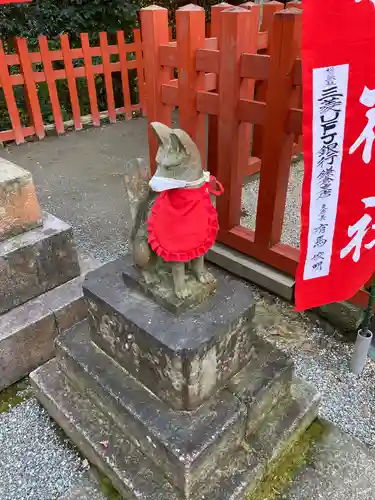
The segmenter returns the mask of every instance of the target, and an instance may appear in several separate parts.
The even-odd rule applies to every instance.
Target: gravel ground
[[[293,163],[290,173],[284,219],[284,223],[281,241],[289,244],[295,247],[299,248],[300,229],[300,209],[302,200],[301,195],[303,175],[303,159]],[[255,230],[257,199],[258,201],[259,181],[259,176],[255,176],[244,185],[242,196],[242,210],[243,216],[241,219],[241,225]]]
[[[71,445],[69,441],[50,419],[47,413],[34,398],[32,398],[11,408],[8,412],[0,414],[0,500],[56,500],[73,485],[78,481],[87,467],[87,462],[83,461]]]
[[[322,398],[319,412],[320,416],[336,424],[341,428],[370,447],[375,449],[375,393],[373,385],[375,378],[375,363],[370,357],[361,378],[353,374],[349,371],[349,362],[353,349],[353,344],[346,342],[337,331],[325,322],[314,315],[296,313],[290,304],[258,289],[253,287],[256,300],[256,323],[259,334],[291,355],[295,362],[296,374],[314,385],[321,394]]]

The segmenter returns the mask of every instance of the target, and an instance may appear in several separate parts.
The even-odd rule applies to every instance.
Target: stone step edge
[[[83,296],[82,285],[86,273],[101,265],[98,261],[82,253],[79,257],[82,271],[81,275],[7,312],[0,315],[0,350],[1,354],[0,361],[0,391],[28,375],[34,369],[44,363],[55,355],[54,341],[59,333],[71,328],[74,324],[83,320],[87,317],[87,307]]]
[[[184,500],[163,476],[158,476],[153,472],[152,463],[140,452],[138,448],[125,439],[122,432],[103,414],[96,407],[67,385],[63,375],[59,370],[56,359],[52,359],[30,374],[31,383],[37,398],[52,417],[88,460],[110,479],[117,491],[128,500]]]
[[[317,417],[320,394],[309,384],[299,378],[294,378],[291,391],[293,397],[289,404],[299,408],[298,414],[291,424],[283,429],[281,433],[273,437],[274,448],[272,454],[267,456],[260,451],[253,448],[250,437],[244,444],[244,448],[235,461],[227,466],[227,470],[234,470],[239,471],[230,475],[233,491],[230,496],[221,497],[221,491],[225,490],[229,477],[224,477],[215,482],[215,487],[209,491],[201,490],[198,496],[200,500],[243,500],[249,496],[253,500],[251,496],[257,489],[264,477],[276,467],[278,463],[286,457],[293,445],[311,425]],[[288,412],[288,405],[286,405],[282,412]]]
[[[84,380],[88,379],[96,386],[90,389],[90,398],[93,404],[113,418],[111,413],[117,413],[116,424],[123,433],[129,437],[154,464],[156,468],[165,467],[163,472],[177,488],[183,489],[187,488],[192,492],[205,480],[211,469],[218,465],[239,446],[240,438],[245,436],[246,408],[230,392],[224,389],[217,397],[217,414],[225,419],[213,421],[218,428],[212,428],[213,423],[202,425],[200,430],[197,425],[194,432],[209,433],[207,439],[201,442],[196,450],[192,450],[188,442],[185,450],[175,439],[163,435],[163,430],[157,423],[164,410],[166,418],[175,414],[178,422],[179,412],[175,412],[151,393],[90,340],[87,322],[83,322],[57,338],[56,343],[57,353],[56,362],[67,380],[77,392],[88,394]],[[156,408],[154,416],[156,424],[151,427],[141,414],[142,410],[129,402],[142,393],[142,404],[149,408]],[[110,371],[115,382],[124,380],[123,386],[128,395],[119,396],[119,388],[112,390],[109,380],[105,380]],[[205,409],[205,404],[201,409],[192,413],[192,418],[197,420]],[[147,440],[136,434],[138,430],[145,429]],[[189,455],[185,454],[188,448],[194,459],[189,465],[187,461]],[[187,474],[188,469],[192,473],[189,481]],[[78,352],[84,344],[85,348],[83,353]],[[186,425],[184,417],[179,424]],[[213,458],[213,446],[217,457]],[[88,368],[88,360],[93,361]],[[104,365],[111,363],[110,369]],[[135,428],[130,428],[134,422]],[[181,461],[184,455],[186,460]],[[211,398],[211,404],[215,399]],[[231,414],[227,413],[231,409]]]
[[[109,477],[116,489],[128,500],[185,500],[164,478],[152,475],[145,480],[143,471],[151,472],[149,460],[134,447],[125,444],[122,433],[109,423],[104,415],[99,413],[93,405],[72,394],[65,384],[63,375],[58,371],[56,360],[51,361],[34,371],[30,377],[36,396],[50,414],[89,460],[93,464]],[[210,491],[201,491],[188,500],[242,500],[257,487],[267,471],[285,454],[292,445],[316,418],[316,406],[314,401],[303,408],[300,417],[290,429],[286,431],[276,448],[277,452],[268,463],[248,446],[241,449],[237,455],[233,457],[232,464],[218,472],[225,474],[223,479],[212,477],[210,483]],[[128,457],[127,466],[121,470],[120,460],[126,460],[126,453],[129,449],[137,458]],[[121,444],[121,449],[125,450],[125,455],[121,457],[121,452],[114,453],[113,445],[116,440]],[[111,428],[110,441],[105,449],[101,444],[101,440],[108,438],[108,428]],[[294,384],[294,393],[298,392],[300,385],[306,384],[297,379]],[[101,433],[93,442],[94,432]],[[84,416],[89,414],[88,420],[84,421]],[[115,462],[110,462],[111,457]]]

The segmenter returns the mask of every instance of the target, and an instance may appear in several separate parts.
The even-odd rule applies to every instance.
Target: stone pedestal
[[[59,336],[56,343],[56,358],[32,373],[31,378],[37,397],[90,461],[106,474],[126,500],[216,500],[243,499],[245,494],[253,490],[266,472],[315,418],[318,398],[314,391],[293,376],[293,364],[284,354],[256,336],[252,327],[254,305],[250,287],[240,280],[218,269],[212,269],[218,281],[216,294],[199,306],[177,316],[157,304],[129,282],[124,283],[123,274],[132,273],[130,257],[106,265],[88,275],[84,283],[84,295],[88,303],[89,321],[82,322]]]
[[[78,321],[82,321],[87,315],[87,309],[82,297],[82,277],[78,256],[74,242],[72,228],[52,215],[40,212],[31,176],[28,172],[9,162],[0,159],[0,353],[0,391],[28,374],[32,370],[54,356],[54,340],[59,332],[71,327]],[[95,262],[88,258],[84,260],[83,270],[91,269],[97,266]]]

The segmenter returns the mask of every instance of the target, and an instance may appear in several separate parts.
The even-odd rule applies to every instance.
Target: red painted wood
[[[116,117],[114,97],[112,77],[109,48],[108,43],[107,32],[100,32],[99,35],[100,44],[103,66],[105,84],[107,101],[109,119],[111,123],[116,123]]]
[[[269,54],[269,48],[271,35],[269,33],[273,20],[274,14],[284,9],[284,3],[277,1],[271,1],[263,5],[263,14],[261,28],[262,33],[259,34],[259,39],[258,48],[262,54]],[[252,145],[252,154],[257,157],[261,157],[262,153],[263,135],[263,126],[255,126],[254,129]],[[263,80],[256,83],[256,100],[265,102],[267,94],[267,81]]]
[[[89,37],[87,33],[81,33],[80,35],[81,41],[84,60],[86,80],[87,80],[88,91],[92,120],[94,126],[100,126],[100,118],[97,97],[92,60],[91,47],[90,49]]]
[[[161,45],[167,45],[169,41],[168,16],[168,10],[157,6],[150,6],[141,10],[141,23],[143,38],[143,49],[144,59],[148,122],[159,121],[169,126],[172,126],[171,113],[171,107],[162,103],[162,85],[170,80],[170,69],[160,65],[159,54],[159,49]],[[149,143],[150,165],[153,172],[155,169],[155,158],[158,147],[157,140],[149,125],[148,135]]]
[[[208,147],[207,168],[213,175],[217,176],[218,162],[218,116],[209,115],[208,118]],[[223,10],[233,7],[228,3],[224,2],[211,7],[211,16],[210,37],[217,37],[217,49],[220,49],[220,14]],[[218,86],[215,91],[218,92]]]
[[[80,117],[80,108],[76,84],[76,76],[75,71],[73,66],[72,57],[68,35],[63,33],[60,38],[62,54],[65,67],[65,72],[67,80],[71,104],[74,124],[76,130],[82,130],[82,125]]]
[[[39,49],[40,47],[41,60],[43,64],[43,71],[48,88],[49,94],[56,130],[57,134],[64,134],[64,125],[61,112],[61,108],[57,91],[54,72],[52,65],[51,58],[51,51],[49,50],[47,37],[43,36],[38,37]],[[35,80],[35,73],[34,78]]]
[[[296,40],[301,37],[302,20],[301,11],[295,10],[291,11],[282,11],[275,14],[273,22],[270,50],[271,61],[267,95],[266,118],[264,129],[261,170],[256,223],[256,242],[266,248],[279,242],[281,237],[290,167],[293,150],[294,134],[287,131],[286,122],[289,112],[289,104],[293,89],[290,76],[298,49],[296,45]]]
[[[222,21],[220,36],[219,110],[218,125],[218,167],[217,176],[224,187],[224,193],[217,201],[217,207],[220,225],[224,230],[228,230],[240,223],[240,219],[243,173],[247,168],[249,155],[250,135],[250,125],[246,123],[240,123],[237,110],[240,98],[251,95],[253,84],[251,80],[242,80],[240,75],[241,63],[241,56],[243,52],[255,53],[257,49],[257,41],[259,14],[256,10],[246,10],[240,7],[229,9],[221,12]]]
[[[12,129],[16,143],[19,144],[24,142],[24,136],[19,114],[13,90],[11,79],[9,74],[8,67],[4,50],[2,41],[0,39],[0,83],[3,89],[4,94],[8,110],[9,115],[12,125]],[[2,138],[2,142],[7,139]]]
[[[141,34],[141,32],[138,28],[133,31],[134,35],[134,43],[136,48],[135,50],[136,58],[136,62],[138,82],[139,100],[142,111],[144,116],[148,115],[147,114],[147,108],[145,86],[144,71],[143,56]]]
[[[128,63],[126,55],[126,46],[123,31],[117,31],[117,41],[119,49],[119,56],[121,69],[121,73],[123,93],[124,104],[125,112],[126,119],[132,119],[131,104],[131,97],[130,93],[129,82]]]
[[[24,80],[24,90],[30,116],[30,119],[35,128],[35,132],[39,139],[44,138],[45,134],[42,115],[40,107],[36,85],[33,76],[33,69],[28,50],[27,42],[25,38],[15,37],[15,44],[20,62],[20,71],[22,72]]]

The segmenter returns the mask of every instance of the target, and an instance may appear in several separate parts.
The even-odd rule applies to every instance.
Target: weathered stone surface
[[[7,160],[0,158],[0,241],[28,230],[41,224],[42,215],[37,198],[31,174],[25,170]]]
[[[335,326],[345,333],[356,333],[360,327],[363,317],[363,310],[347,301],[332,303],[320,307],[314,310]]]
[[[6,313],[0,316],[0,390],[1,390],[27,375],[32,370],[52,357],[54,352],[54,340],[58,332],[54,316],[52,310],[47,306],[46,302],[40,299],[33,299],[33,300]]]
[[[155,394],[176,409],[192,410],[196,408],[245,365],[252,356],[255,337],[252,325],[254,305],[250,287],[242,281],[218,269],[214,270],[219,285],[214,296],[195,309],[187,311],[178,317],[167,311],[135,289],[125,285],[121,272],[129,263],[130,256],[102,266],[99,270],[88,274],[83,286],[85,296],[88,301],[88,311],[92,338],[102,349],[115,359]]]
[[[95,406],[79,394],[75,393],[66,383],[63,376],[59,370],[55,360],[52,360],[35,371],[30,376],[36,395],[48,412],[58,423],[66,433],[81,450],[90,462],[99,468],[112,482],[115,487],[126,500],[182,500],[182,496],[178,494],[164,476],[155,473],[152,462],[130,441],[126,438],[121,430],[113,424],[113,421],[100,412]]]
[[[241,404],[237,398],[227,390],[223,390],[207,403],[194,412],[177,412],[158,399],[131,376],[94,344],[90,339],[87,322],[83,322],[57,338],[57,360],[64,374],[79,391],[91,399],[103,412],[107,412],[124,434],[150,458],[175,487],[184,492],[187,497],[204,483],[207,478],[220,463],[237,449],[244,435],[247,410],[245,404]]]
[[[80,274],[79,264],[71,227],[58,219],[49,214],[44,214],[43,226],[14,237],[0,243],[0,314],[26,302],[31,299],[66,282]]]
[[[289,276],[265,264],[239,252],[227,246],[217,242],[209,251],[206,257],[209,261],[236,275],[248,280],[288,300],[293,300],[295,280]]]
[[[228,389],[236,395],[248,408],[246,431],[249,436],[253,433],[256,432],[276,405],[283,408],[290,403],[291,397],[291,387],[294,369],[292,360],[281,351],[261,339],[255,345],[254,358],[237,374],[228,382]]]
[[[295,379],[292,386],[292,398],[289,404],[284,407],[280,407],[280,411],[271,413],[258,432],[248,437],[247,443],[241,451],[233,456],[232,460],[226,464],[226,467],[218,469],[211,479],[213,485],[199,492],[198,500],[243,500],[255,490],[267,470],[275,465],[280,458],[288,451],[290,447],[314,421],[317,415],[317,408],[319,400],[319,396],[314,389],[299,379]]]
[[[83,296],[82,287],[83,275],[82,275],[15,308],[5,313],[0,316],[0,390],[1,390],[27,375],[35,368],[55,355],[54,341],[58,333],[70,328],[76,323],[81,321],[87,317],[87,306]],[[98,262],[85,258],[83,267],[83,271],[98,265]]]
[[[247,443],[243,443],[229,459],[214,470],[201,489],[188,497],[179,492],[170,485],[162,474],[158,474],[153,463],[126,437],[121,429],[113,423],[113,419],[103,413],[81,393],[76,393],[62,375],[54,359],[31,374],[31,379],[39,399],[51,415],[67,433],[88,459],[108,476],[121,494],[128,500],[243,500],[246,494],[253,492],[267,469],[279,459],[316,417],[316,407],[318,399],[315,393],[301,381],[295,381],[292,387],[292,398],[289,405],[284,408],[280,425],[280,415],[273,414],[262,426],[258,435],[253,435]]]
[[[174,290],[174,287],[171,270],[167,269],[167,264],[163,264],[162,269],[159,269],[157,275],[157,281],[149,283],[147,283],[141,273],[133,266],[131,261],[129,260],[128,264],[123,273],[123,277],[125,284],[131,287],[136,287],[169,311],[176,314],[180,314],[200,304],[211,296],[216,291],[216,281],[204,284],[197,281],[190,271],[185,270],[185,280],[187,285],[191,292],[190,296],[184,299],[178,298]]]

